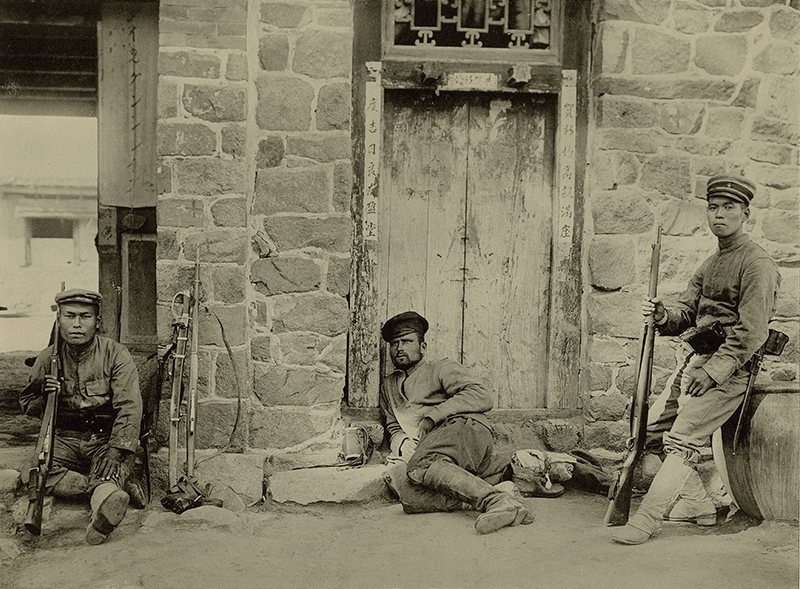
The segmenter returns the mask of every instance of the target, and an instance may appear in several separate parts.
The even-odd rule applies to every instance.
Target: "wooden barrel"
[[[735,455],[733,449],[733,440],[740,411],[735,412],[715,435],[712,443],[717,468],[736,503],[747,514],[766,520],[798,520],[800,516],[800,386],[796,383],[759,383],[754,388],[744,414]]]

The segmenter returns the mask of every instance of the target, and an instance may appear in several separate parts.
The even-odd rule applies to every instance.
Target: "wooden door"
[[[379,228],[379,292],[385,304],[385,318],[406,310],[416,310],[429,319],[428,352],[431,357],[448,357],[461,361],[486,378],[494,390],[497,408],[537,408],[546,406],[552,232],[552,179],[555,103],[541,96],[449,93],[438,96],[387,90],[385,97],[385,159]]]

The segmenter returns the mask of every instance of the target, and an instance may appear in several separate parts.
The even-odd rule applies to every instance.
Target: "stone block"
[[[694,6],[685,2],[676,5],[673,17],[675,28],[678,32],[690,35],[706,32],[710,26],[712,18],[710,11],[698,6]]]
[[[603,448],[616,451],[621,451],[625,450],[627,440],[630,434],[628,422],[624,421],[610,422],[612,421],[597,421],[599,422],[585,424],[582,445],[589,448]]]
[[[663,235],[682,236],[690,236],[694,235],[706,225],[705,212],[706,206],[704,201],[696,200],[676,202],[672,201],[665,204],[661,214]]]
[[[798,298],[797,293],[800,288],[800,270],[797,268],[781,268],[780,271],[782,276],[781,287],[779,288],[776,303],[776,311],[775,315],[779,317],[796,317],[800,316],[800,298]]]
[[[800,14],[796,6],[794,10],[776,10],[771,13],[769,21],[769,29],[773,38],[790,41],[796,44],[800,44]]]
[[[639,28],[634,33],[632,45],[632,69],[634,74],[671,74],[685,72],[689,67],[691,51],[691,44],[684,37],[649,29]]]
[[[317,248],[327,251],[339,253],[347,253],[351,247],[352,233],[351,220],[347,217],[310,218],[282,216],[278,218],[265,218],[264,223],[265,230],[278,246],[281,251],[309,248]]]
[[[349,83],[334,83],[320,87],[318,95],[316,117],[316,128],[321,131],[340,130],[349,130],[350,126],[351,94],[351,88]]]
[[[177,239],[177,235],[176,231],[167,229],[159,226],[157,232],[157,253],[159,260],[170,259],[177,259],[180,251],[180,245]]]
[[[596,393],[591,395],[585,410],[589,418],[593,421],[615,421],[623,419],[628,405],[629,398],[621,393],[617,392],[611,392],[607,393]]]
[[[565,453],[569,452],[578,446],[580,439],[580,430],[575,424],[565,420],[548,420],[542,427],[542,437],[548,449],[557,452],[561,452]]]
[[[196,448],[199,450],[211,448],[219,448],[226,447],[230,440],[237,417],[237,403],[235,399],[222,401],[211,401],[207,400],[198,402],[197,409]],[[246,413],[240,416],[238,425],[234,437],[233,450],[244,447],[244,441],[247,437],[246,428]]]
[[[655,191],[661,194],[683,198],[692,193],[690,159],[682,155],[665,155],[663,156],[652,156],[645,161],[642,168],[640,185],[642,189],[649,191]]]
[[[729,140],[715,139],[711,139],[703,137],[689,136],[682,136],[677,138],[673,147],[678,150],[694,155],[709,157],[723,156],[729,154],[733,146],[733,141]]]
[[[769,210],[763,212],[762,229],[765,238],[780,243],[797,243],[798,237],[798,227],[800,227],[800,213],[796,210],[792,211],[784,210]]]
[[[318,289],[321,281],[321,273],[319,265],[313,259],[294,257],[277,256],[259,259],[253,262],[251,269],[250,281],[257,291],[267,296],[286,293],[305,292]]]
[[[331,187],[331,182],[328,170],[320,166],[291,169],[283,168],[257,170],[253,210],[254,214],[272,214],[284,212],[307,213],[323,213],[329,210]]]
[[[751,132],[751,138],[766,141],[777,143],[786,143],[797,146],[800,135],[797,125],[790,124],[782,121],[777,121],[761,117],[757,117],[752,121]]]
[[[641,295],[627,292],[602,293],[595,291],[588,294],[587,303],[589,315],[589,334],[610,337],[622,337],[637,338],[641,337],[641,322],[636,318],[640,315]]]
[[[12,493],[16,491],[20,484],[20,472],[14,469],[0,469],[0,495],[4,495],[8,493]]]
[[[311,105],[314,98],[314,88],[306,81],[298,78],[288,77],[262,76],[257,79],[258,101],[256,113],[256,120],[259,127],[268,130],[295,131],[306,131],[310,129],[311,121]]]
[[[763,21],[764,17],[761,12],[754,10],[746,10],[742,11],[734,11],[721,14],[714,28],[714,31],[731,33],[746,32],[758,25]]]
[[[591,197],[591,206],[594,222],[595,234],[634,234],[646,232],[653,226],[654,216],[646,201],[637,193],[618,190],[599,193]]]
[[[286,333],[281,335],[280,340],[281,355],[283,364],[287,364],[311,366],[317,363],[322,342],[321,338],[318,334],[302,333]]]
[[[309,5],[295,2],[271,3],[261,3],[261,21],[267,24],[282,28],[297,28],[310,23],[312,18],[311,9]]]
[[[247,56],[242,54],[230,53],[227,58],[225,78],[232,81],[244,81],[248,80],[248,71]]]
[[[797,166],[800,162],[798,159],[798,152],[797,148],[787,146],[767,144],[753,144],[748,150],[748,156],[753,161],[781,166]]]
[[[335,160],[349,159],[351,154],[351,146],[350,133],[345,134],[305,135],[290,135],[287,139],[287,154],[312,159],[321,162],[329,162]]]
[[[172,169],[169,164],[160,162],[156,171],[156,176],[157,194],[160,196],[172,192]]]
[[[225,345],[220,328],[220,321],[224,327],[226,339],[231,347],[240,346],[246,344],[247,309],[245,305],[241,304],[229,306],[222,306],[215,304],[206,305],[216,316],[205,312],[201,313],[199,324],[199,334],[200,345],[215,345],[224,350]]]
[[[230,304],[243,302],[246,294],[246,280],[244,266],[234,265],[215,265],[211,268],[214,298],[216,301]]]
[[[766,93],[762,100],[763,114],[766,116],[791,122],[796,124],[800,119],[800,108],[797,107],[797,98],[800,93],[800,83],[797,76],[791,76],[787,77],[774,77],[766,81]]]
[[[291,297],[282,297],[276,300],[274,309],[273,322],[273,333],[280,333],[299,331],[305,331],[317,333],[330,337],[336,336],[346,332],[349,324],[349,313],[346,301],[343,297],[321,294]]]
[[[599,98],[597,119],[599,127],[633,128],[650,127],[656,122],[656,107],[652,102],[639,99],[631,99],[624,97],[607,95]]]
[[[189,8],[188,13],[188,19],[198,22],[209,22],[218,24],[225,23],[243,23],[247,17],[247,10],[245,6],[237,6],[233,5],[225,6],[216,6],[203,3],[199,6]]]
[[[665,78],[661,76],[640,76],[633,78],[599,78],[595,91],[600,94],[607,93],[657,99],[677,99],[729,101],[737,88],[737,84],[734,80],[722,79],[684,78]]]
[[[596,236],[590,244],[589,257],[590,282],[594,288],[607,291],[618,290],[629,283],[635,276],[635,243],[631,238],[614,236]]]
[[[590,341],[589,355],[591,362],[604,363],[624,363],[628,361],[628,357],[622,344],[617,341],[612,339],[593,337]]]
[[[706,136],[714,138],[739,139],[742,134],[742,127],[744,119],[744,112],[739,108],[724,108],[710,109],[706,129]]]
[[[345,297],[349,294],[350,276],[350,257],[345,258],[333,257],[329,260],[328,270],[326,280],[327,290],[332,293]]]
[[[192,21],[187,19],[183,20],[164,18],[159,18],[159,30],[160,34],[187,35],[208,35],[216,32],[216,28],[213,22],[200,22]]]
[[[157,266],[157,299],[163,301],[171,301],[175,294],[179,292],[188,290],[194,279],[194,266],[186,263],[176,263],[164,260],[160,260]]]
[[[696,134],[699,130],[703,121],[705,110],[704,105],[695,102],[681,101],[674,101],[660,105],[658,112],[659,125],[666,131],[672,134],[691,135]]]
[[[178,84],[172,81],[160,77],[157,87],[157,116],[159,120],[173,118],[178,115]]]
[[[281,32],[274,34],[266,34],[261,37],[259,43],[259,61],[261,68],[266,71],[279,72],[285,71],[288,67],[289,53],[289,41],[287,36]]]
[[[613,21],[607,21],[600,24],[600,53],[599,58],[600,70],[605,74],[617,74],[624,72],[628,48],[629,36],[626,26],[617,23]]]
[[[221,62],[217,56],[205,53],[184,51],[168,52],[163,50],[159,52],[158,63],[159,74],[193,78],[199,78],[216,79],[220,77]]]
[[[316,16],[315,20],[316,24],[328,27],[349,28],[353,26],[353,14],[351,9],[347,8],[318,8],[316,11]]]
[[[590,362],[588,368],[589,391],[606,391],[611,387],[612,381],[612,371],[611,367],[595,362]]]
[[[309,407],[322,404],[339,403],[343,397],[344,375],[320,371],[313,368],[303,367],[289,367],[282,365],[268,367],[265,372],[257,371],[254,386],[254,392],[264,406],[270,407],[281,406],[305,406]]]
[[[660,136],[651,129],[602,129],[598,134],[597,144],[600,150],[620,150],[634,153],[657,153],[660,149],[663,142]]]
[[[347,353],[347,338],[345,333],[332,339],[322,351],[318,360],[336,372],[344,375],[346,371]]]
[[[217,262],[222,263],[229,262],[244,265],[247,255],[248,241],[246,233],[243,229],[213,229],[207,230],[200,234],[192,234],[187,236],[185,242],[185,251],[188,258],[193,259],[195,255],[195,250],[199,245],[200,258],[202,262]]]
[[[271,338],[268,336],[259,336],[251,339],[251,356],[253,360],[261,362],[272,362],[271,343]]]
[[[247,181],[246,166],[242,160],[225,160],[217,158],[199,158],[195,159],[179,160],[174,163],[174,178],[177,184],[177,190],[184,194],[215,195],[229,193],[238,193],[242,194],[246,192]]]
[[[171,198],[160,198],[157,210],[159,227],[205,227],[205,219],[204,206],[201,200],[190,198]]]
[[[216,396],[227,398],[239,398],[246,399],[248,395],[247,383],[252,381],[251,375],[247,360],[248,351],[244,348],[232,350],[235,366],[234,370],[228,351],[217,354],[216,361],[214,391]]]
[[[157,132],[157,153],[161,156],[169,155],[188,156],[212,155],[215,151],[217,141],[215,132],[203,124],[185,123],[169,123],[159,122]]]
[[[223,127],[221,130],[221,146],[223,153],[233,156],[237,158],[241,158],[245,156],[246,131],[244,127],[236,125]]]
[[[337,212],[349,212],[353,187],[352,163],[349,161],[345,162],[335,162],[333,170],[333,209]]]
[[[300,35],[296,41],[292,68],[294,72],[314,78],[349,78],[351,67],[351,51],[352,39],[350,33],[321,30],[308,30]]]
[[[244,121],[247,114],[247,100],[245,87],[227,86],[221,87],[215,86],[187,85],[184,88],[182,99],[183,106],[190,114],[204,120],[212,122]]]
[[[760,86],[760,78],[751,77],[743,81],[740,89],[732,103],[733,106],[752,108],[755,108],[757,102],[759,86]]]
[[[757,184],[777,189],[782,190],[797,186],[800,179],[797,169],[793,167],[778,167],[771,165],[754,162],[750,162],[744,167],[743,174]],[[755,207],[761,206],[756,202]]]
[[[753,69],[767,74],[788,75],[795,73],[800,57],[800,53],[796,47],[786,43],[770,43],[753,58]]]
[[[188,34],[183,44],[192,47],[218,49],[228,49],[242,51],[246,51],[246,38],[244,34],[230,35],[221,34],[216,32],[213,34]],[[213,28],[217,29],[216,24]]]
[[[600,20],[624,20],[655,25],[661,24],[665,20],[669,13],[669,6],[658,0],[606,0],[601,4]]]
[[[249,446],[256,448],[287,448],[308,440],[325,432],[339,419],[339,403],[333,403],[328,406],[312,407],[255,407],[250,416],[249,427]]]
[[[285,148],[283,139],[278,136],[270,136],[260,141],[256,158],[256,166],[260,169],[278,167],[283,160],[285,153]]]
[[[383,465],[368,465],[358,469],[314,468],[277,472],[270,476],[268,483],[268,489],[273,501],[280,503],[294,503],[305,505],[322,502],[335,503],[357,503],[373,501],[387,501],[391,499],[388,488],[381,477],[387,467]]]
[[[746,37],[740,35],[724,34],[714,34],[698,38],[695,43],[695,54],[694,61],[696,65],[712,75],[727,76],[735,76],[741,72],[747,57],[748,43]]]
[[[244,197],[232,197],[218,200],[210,207],[212,217],[214,224],[219,227],[246,227],[246,210],[247,202]]]

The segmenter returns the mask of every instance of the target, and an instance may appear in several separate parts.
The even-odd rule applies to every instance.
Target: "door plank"
[[[496,406],[500,408],[525,408],[544,407],[546,401],[552,205],[550,150],[546,149],[547,129],[546,109],[534,97],[522,96],[513,98],[483,96],[475,98],[470,111],[470,143],[467,192],[467,227],[464,347],[464,362],[490,381],[496,395]]]
[[[440,97],[435,100],[407,92],[387,92],[385,97],[386,129],[385,169],[388,173],[380,208],[380,232],[381,254],[379,262],[380,282],[386,294],[386,318],[407,310],[416,310],[429,320],[431,328],[426,338],[431,356],[460,359],[463,291],[463,241],[466,173],[467,107],[463,101]]]

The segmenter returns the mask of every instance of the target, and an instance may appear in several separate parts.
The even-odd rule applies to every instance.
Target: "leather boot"
[[[86,542],[91,545],[101,544],[123,519],[129,502],[129,495],[114,483],[108,482],[99,485],[95,488],[91,498],[92,520],[87,528],[85,538]]]
[[[399,499],[406,514],[441,512],[451,512],[459,510],[470,509],[471,507],[458,499],[436,490],[414,482],[407,475],[406,464],[402,462],[388,468],[382,475],[383,480],[389,488]]]
[[[467,503],[481,513],[476,520],[475,529],[480,534],[492,533],[504,527],[530,523],[527,508],[508,494],[497,490],[492,485],[449,461],[437,460],[426,471],[423,478],[423,484]]]
[[[654,479],[637,512],[624,527],[620,528],[612,536],[613,541],[621,544],[634,545],[644,543],[660,531],[664,515],[677,499],[687,480],[693,474],[697,474],[691,465],[685,461],[683,457],[677,454],[669,453],[665,459]]]
[[[693,470],[680,493],[680,499],[669,512],[665,519],[669,521],[682,522],[693,522],[702,526],[712,526],[716,524],[716,508],[697,472]]]

